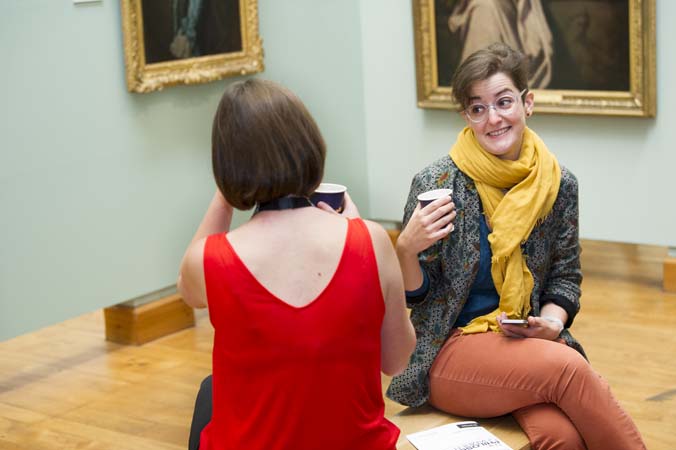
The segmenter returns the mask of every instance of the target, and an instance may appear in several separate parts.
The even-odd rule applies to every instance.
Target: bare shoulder
[[[207,237],[204,237],[191,243],[188,248],[186,252],[185,258],[185,262],[189,268],[198,268],[203,269],[203,264],[204,254],[206,243]]]
[[[390,236],[381,224],[368,220],[364,220],[365,223],[370,234],[374,249],[379,258],[394,256],[394,248]]]
[[[370,220],[362,219],[366,226],[371,236],[374,245],[379,244],[386,241],[389,242],[389,237],[386,231],[383,226],[376,222]]]

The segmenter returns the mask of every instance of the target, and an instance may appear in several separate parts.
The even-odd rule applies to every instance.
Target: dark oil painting
[[[149,64],[219,54],[242,51],[241,14],[239,0],[142,0],[143,30],[146,63]]]
[[[475,50],[497,40],[504,42],[526,54],[530,63],[530,87],[536,89],[608,91],[626,91],[630,90],[629,31],[629,0],[435,0],[435,10],[438,81],[438,86],[449,86],[453,72],[463,58]]]

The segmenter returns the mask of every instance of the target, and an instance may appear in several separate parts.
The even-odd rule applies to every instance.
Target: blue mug
[[[335,210],[341,209],[344,200],[344,196],[347,189],[346,186],[332,183],[321,183],[310,197],[311,202],[316,206],[318,202],[322,201],[326,203]]]

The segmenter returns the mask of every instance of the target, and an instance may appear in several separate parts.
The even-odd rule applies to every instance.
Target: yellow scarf
[[[472,130],[467,127],[459,133],[458,138],[450,152],[451,157],[460,170],[474,180],[486,215],[492,231],[488,238],[493,253],[491,271],[492,277],[500,299],[498,308],[490,313],[475,318],[462,329],[465,334],[499,330],[496,318],[503,310],[509,318],[526,318],[530,308],[530,298],[534,283],[519,246],[526,240],[537,223],[545,218],[552,208],[558,194],[561,172],[556,158],[550,153],[542,140],[529,128],[525,129],[519,158],[515,161],[501,159],[485,151],[479,144]]]

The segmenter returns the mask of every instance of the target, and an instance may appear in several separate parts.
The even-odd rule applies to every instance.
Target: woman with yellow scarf
[[[451,414],[485,418],[511,413],[527,434],[533,449],[599,450],[646,449],[639,432],[629,416],[613,397],[606,382],[590,367],[582,348],[568,331],[579,308],[581,275],[579,259],[577,180],[572,173],[560,165],[544,143],[526,124],[526,118],[532,114],[535,96],[528,89],[528,58],[504,44],[494,44],[465,58],[453,76],[452,91],[467,124],[448,153],[415,175],[405,210],[404,226],[396,245],[417,338],[415,350],[405,371],[394,378],[386,395],[405,405],[418,406],[428,403]],[[440,188],[452,189],[452,197],[444,196],[423,207],[417,201],[418,194]],[[527,325],[506,324],[506,319],[526,319]]]

